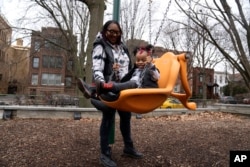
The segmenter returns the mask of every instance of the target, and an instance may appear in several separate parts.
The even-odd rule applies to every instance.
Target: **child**
[[[96,90],[98,95],[105,93],[109,91],[117,94],[118,93],[122,90],[126,89],[139,88],[147,88],[158,87],[158,86],[157,82],[160,76],[159,72],[153,63],[148,61],[149,60],[149,56],[151,56],[151,50],[149,50],[146,46],[145,48],[141,47],[140,48],[136,48],[135,54],[136,58],[135,64],[135,68],[124,77],[125,79],[126,77],[131,78],[127,81],[122,83],[123,79],[122,79],[120,83],[114,82],[107,82],[109,83],[102,82],[98,80],[96,82]],[[131,75],[132,72],[132,77]]]
[[[112,92],[116,94],[117,94],[122,90],[126,89],[139,88],[157,88],[158,86],[157,82],[160,76],[158,69],[155,66],[152,62],[152,58],[151,56],[153,51],[152,46],[153,45],[148,45],[145,47],[138,47],[134,50],[134,54],[136,58],[135,64],[134,68],[130,71],[122,78],[120,83],[110,81],[110,82],[106,83],[102,81],[97,80],[96,83],[96,91],[97,95],[104,94],[108,92]],[[78,78],[78,85],[79,89],[83,92],[85,97],[88,98],[95,98],[96,96],[94,91],[93,90],[93,86],[92,88],[82,80]],[[119,64],[116,63],[113,65],[114,71],[118,68],[119,68]]]

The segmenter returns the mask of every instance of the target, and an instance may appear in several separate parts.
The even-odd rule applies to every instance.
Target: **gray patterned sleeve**
[[[154,66],[151,62],[150,64],[150,69],[151,79],[154,81],[158,81],[160,77],[160,74],[158,70],[155,66],[155,64]]]
[[[92,63],[93,67],[92,67],[94,79],[97,80],[104,81],[104,74],[103,76],[104,66],[105,64],[104,60],[106,57],[106,55],[102,46],[101,45],[97,45],[93,50],[92,55]]]

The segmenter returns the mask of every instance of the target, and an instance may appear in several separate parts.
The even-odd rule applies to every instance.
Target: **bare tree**
[[[45,12],[41,16],[42,16],[51,22],[51,24],[59,28],[70,45],[66,48],[70,56],[74,61],[74,68],[73,72],[75,76],[84,75],[82,71],[83,71],[86,58],[84,57],[86,56],[85,51],[86,47],[85,46],[88,40],[87,35],[87,31],[89,20],[89,12],[85,4],[79,2],[77,3],[73,1],[63,1],[59,0],[45,1],[35,0],[35,6],[39,5]],[[76,44],[76,36],[80,37],[79,38]],[[77,56],[76,56],[79,52],[79,60]],[[76,45],[80,44],[80,46]]]
[[[72,72],[77,77],[83,77],[88,81],[86,82],[91,82],[92,78],[92,72],[91,68],[92,62],[91,53],[92,49],[92,45],[97,33],[100,29],[103,24],[103,18],[105,6],[104,0],[97,1],[87,0],[75,0],[67,1],[57,0],[45,1],[39,0],[29,1],[26,11],[25,16],[30,12],[27,11],[37,10],[36,17],[32,20],[28,22],[33,22],[33,25],[39,25],[39,23],[43,23],[43,25],[50,26],[58,27],[61,31],[67,40],[69,44],[66,48],[62,48],[67,50],[74,62],[74,68]],[[22,17],[22,22],[24,23],[26,17]],[[78,37],[78,41],[76,43],[76,37]],[[52,41],[49,42],[58,45]],[[22,28],[26,31],[28,29]],[[32,31],[33,29],[28,30]],[[37,7],[40,6],[40,8]]]
[[[165,35],[165,45],[168,49],[172,50],[187,51],[192,53],[189,62],[190,66],[188,67],[188,71],[192,71],[192,67],[199,67],[201,75],[198,77],[202,77],[202,90],[203,90],[201,95],[203,100],[202,104],[204,108],[206,106],[207,92],[207,88],[213,81],[210,76],[207,75],[207,69],[212,69],[219,63],[223,60],[223,58],[216,47],[210,43],[207,39],[208,35],[204,30],[194,24],[190,20],[186,20],[183,24],[179,24],[179,20],[178,22],[170,20],[170,24],[164,28],[163,34]],[[204,24],[208,24],[206,18],[204,18]],[[188,75],[189,79],[192,79],[193,75]],[[191,25],[192,29],[189,29]]]
[[[168,25],[163,28],[162,33],[164,37],[165,38],[161,38],[161,41],[165,48],[176,50],[186,50],[186,47],[183,47],[182,40],[183,42],[182,28],[181,30],[180,24],[174,23],[176,22],[168,21]]]
[[[207,75],[206,69],[212,69],[219,63],[223,60],[223,57],[218,52],[217,48],[212,45],[211,44],[211,43],[206,40],[207,35],[205,31],[204,30],[197,27],[196,32],[198,31],[201,33],[197,34],[193,34],[192,39],[193,42],[196,37],[196,43],[194,43],[194,45],[196,48],[194,50],[194,55],[193,60],[194,58],[193,64],[194,62],[193,66],[198,67],[200,67],[201,71],[200,71],[202,79],[202,90],[203,107],[207,106],[206,105],[207,93],[207,89],[208,85],[213,83],[213,77],[212,79],[208,76]]]
[[[120,11],[120,21],[121,27],[123,31],[123,37],[130,52],[131,54],[133,49],[133,48],[138,45],[142,44],[141,41],[143,37],[148,29],[148,25],[149,15],[144,11],[147,11],[147,4],[145,4],[145,1],[139,0],[130,0],[126,1],[122,1]]]
[[[88,9],[89,9],[90,15],[89,28],[87,33],[88,35],[88,42],[86,51],[87,59],[85,67],[85,71],[86,81],[90,83],[92,80],[92,69],[91,71],[92,63],[92,59],[91,54],[93,47],[93,43],[98,32],[102,26],[103,24],[104,11],[106,6],[105,5],[105,0],[100,0],[96,1],[90,0],[77,0],[87,5]]]
[[[78,39],[78,43],[70,42],[72,45],[68,51],[73,55],[79,55],[80,61],[76,59],[75,64],[79,64],[81,66],[77,69],[75,69],[76,75],[77,76],[85,77],[88,82],[90,82],[92,78],[92,73],[91,66],[92,62],[91,57],[92,45],[97,33],[100,29],[103,24],[103,18],[105,6],[105,0],[96,1],[88,0],[72,0],[68,1],[56,0],[47,1],[37,0],[32,1],[28,0],[29,2],[24,15],[20,20],[25,27],[27,27],[28,22],[27,22],[29,13],[35,10],[41,12],[36,12],[36,16],[31,20],[29,17],[29,23],[36,26],[46,25],[59,27],[63,32],[68,41],[74,41],[77,35]],[[25,32],[34,30],[35,29],[20,28],[26,31]],[[77,43],[80,46],[76,46]],[[37,8],[39,6],[42,8]]]
[[[248,88],[250,89],[250,65],[249,61],[250,41],[250,23],[246,20],[249,20],[249,15],[247,15],[250,4],[250,2],[245,0],[241,1],[236,0],[232,3],[230,0],[230,4],[235,4],[230,6],[227,0],[215,0],[211,1],[205,0],[204,1],[196,0],[183,1],[175,0],[176,4],[180,9],[194,24],[198,26],[206,32],[209,36],[205,36],[207,41],[214,45],[221,53],[228,62],[236,69],[240,72]],[[206,17],[208,24],[204,23],[204,17]],[[189,6],[192,1],[192,8],[184,8]],[[190,27],[191,29],[195,31],[195,27]],[[197,33],[202,34],[198,30]]]
[[[140,0],[129,0],[127,1],[122,1],[120,12],[120,18],[121,26],[123,30],[124,33],[123,36],[125,40],[126,41],[130,39],[130,40],[137,39],[142,39],[143,34],[145,33],[145,29],[148,28],[148,14],[145,14],[145,10],[147,10],[145,4],[145,2]]]

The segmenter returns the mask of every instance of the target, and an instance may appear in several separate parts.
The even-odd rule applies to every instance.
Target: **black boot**
[[[83,94],[85,98],[86,97],[87,99],[91,98],[93,93],[91,89],[88,84],[85,83],[82,79],[78,78],[77,81],[77,83],[78,87]]]
[[[126,82],[118,83],[114,83],[113,88],[113,92],[116,93],[120,92],[121,91],[126,89],[130,89],[137,88],[138,87],[135,81],[128,81]]]
[[[107,151],[103,153],[101,153],[100,158],[100,163],[105,167],[117,167],[116,163],[112,160],[111,155],[111,148],[109,147]]]
[[[132,143],[128,143],[130,144],[126,144],[124,149],[123,152],[124,154],[122,155],[137,159],[139,159],[143,158],[143,154],[139,152],[134,148]]]

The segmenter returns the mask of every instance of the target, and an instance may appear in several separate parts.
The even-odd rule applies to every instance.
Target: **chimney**
[[[21,38],[17,38],[16,41],[16,45],[21,46],[23,46],[23,40]]]

